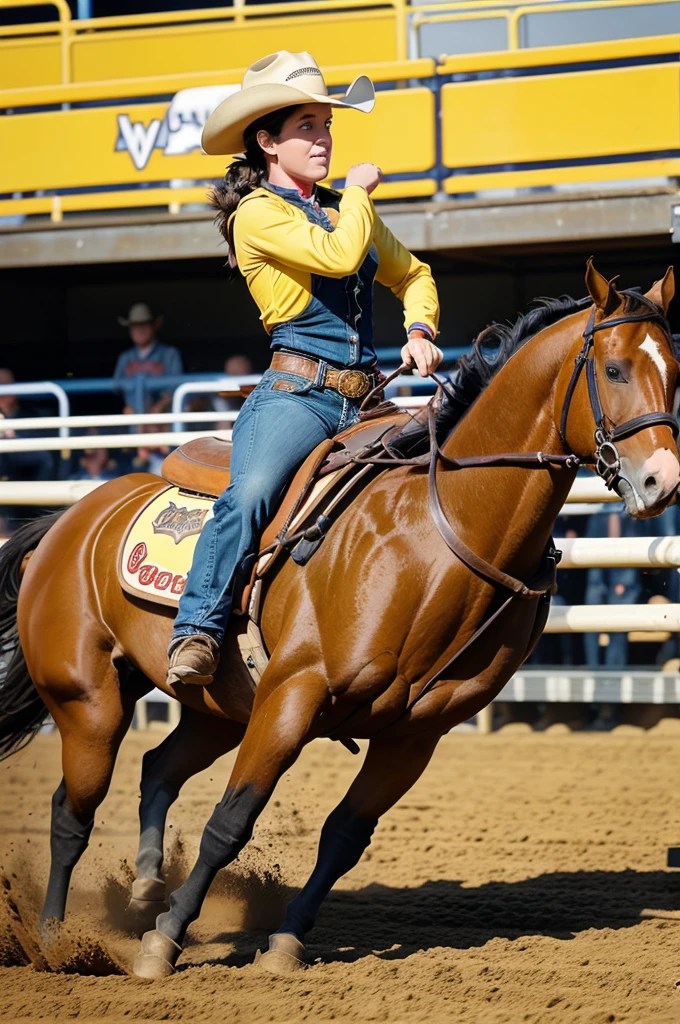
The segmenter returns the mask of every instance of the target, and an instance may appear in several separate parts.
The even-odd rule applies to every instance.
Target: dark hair
[[[267,168],[265,155],[257,140],[258,131],[267,131],[274,139],[279,136],[286,121],[296,109],[297,105],[290,105],[258,118],[244,130],[244,155],[233,161],[227,168],[223,182],[213,187],[209,193],[210,204],[216,212],[215,223],[232,250],[233,248],[228,226],[230,216],[236,209],[241,199],[259,187]]]

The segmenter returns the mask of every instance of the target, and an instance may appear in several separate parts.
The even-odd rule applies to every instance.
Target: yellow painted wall
[[[28,114],[0,118],[0,151],[8,155],[0,163],[0,192],[29,191],[46,188],[55,189],[169,180],[175,178],[198,179],[222,177],[227,158],[206,156],[198,151],[181,156],[165,156],[162,150],[154,148],[143,170],[137,170],[128,151],[114,151],[118,134],[118,116],[127,116],[132,123],[141,122],[147,129],[153,120],[162,121],[168,108],[167,102]],[[432,95],[426,88],[378,93],[375,110],[369,116],[353,111],[337,111],[334,120],[334,152],[332,173],[343,178],[350,165],[359,161],[377,162],[386,173],[428,170],[434,164],[434,103]],[[410,124],[408,145],[404,145],[404,123]]]
[[[61,65],[60,44],[56,36],[24,39],[0,40],[0,88],[5,89],[50,85],[61,81]]]
[[[246,22],[240,25],[232,23],[202,23],[158,29],[139,29],[133,32],[100,32],[77,37],[72,50],[73,81],[83,81],[169,74],[227,68],[246,67],[264,55],[282,49],[297,51],[304,48],[313,54],[320,64],[345,63],[351,54],[351,62],[396,60],[394,18],[391,10],[315,16]]]
[[[449,167],[460,167],[612,155],[622,153],[656,151],[680,147],[680,68],[677,63],[510,79],[499,79],[446,85],[442,92],[443,161]]]

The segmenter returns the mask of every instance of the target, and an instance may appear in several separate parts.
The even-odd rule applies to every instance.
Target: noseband
[[[595,443],[594,464],[596,471],[610,491],[620,479],[621,459],[615,442],[629,437],[643,430],[656,426],[668,426],[677,440],[679,428],[675,417],[666,412],[651,412],[630,419],[621,424],[608,428],[606,421],[612,422],[603,411],[598,389],[594,351],[594,334],[599,331],[630,323],[645,322],[655,322],[660,324],[666,334],[670,335],[669,324],[662,314],[651,310],[642,314],[613,318],[595,324],[596,307],[593,306],[583,337],[585,342],[575,360],[575,365],[566,392],[562,410],[559,431],[563,445],[569,449],[566,437],[567,422],[573,395],[582,371],[585,365],[589,400],[596,428],[594,434]]]

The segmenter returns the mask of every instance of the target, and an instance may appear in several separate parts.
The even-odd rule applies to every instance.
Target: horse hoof
[[[161,878],[137,878],[132,882],[131,895],[131,903],[136,902],[153,902],[164,903],[166,894],[165,889],[165,881]]]
[[[132,884],[131,897],[126,909],[126,916],[134,926],[134,930],[141,936],[144,932],[153,929],[157,916],[169,909],[165,896],[165,882],[161,879],[145,879],[135,879]]]
[[[175,973],[175,964],[182,951],[182,947],[158,930],[153,930],[145,933],[142,938],[141,949],[133,962],[133,973],[139,978],[147,980],[159,980],[170,976]]]
[[[305,956],[305,947],[294,935],[286,933],[276,933],[269,938],[269,949],[263,953],[258,950],[254,962],[258,967],[275,975],[288,975],[305,970],[308,966]]]

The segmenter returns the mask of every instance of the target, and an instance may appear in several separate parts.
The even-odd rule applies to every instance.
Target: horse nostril
[[[653,475],[649,475],[644,482],[644,487],[646,491],[651,491],[657,487],[657,478]]]

